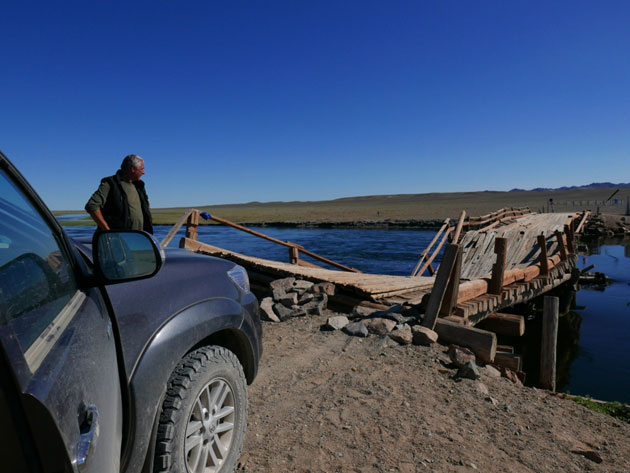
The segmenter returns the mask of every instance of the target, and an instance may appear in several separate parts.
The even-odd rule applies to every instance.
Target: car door
[[[13,407],[25,416],[42,471],[114,472],[119,470],[122,426],[122,406],[120,382],[114,336],[107,308],[98,289],[85,288],[83,271],[68,241],[41,202],[6,159],[0,154],[0,357],[4,354],[19,404]],[[0,425],[0,437],[4,438],[4,426]]]

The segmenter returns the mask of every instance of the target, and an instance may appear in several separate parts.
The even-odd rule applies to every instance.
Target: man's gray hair
[[[134,154],[131,154],[126,156],[123,160],[121,164],[121,170],[124,171],[131,169],[131,167],[139,167],[140,165],[144,160],[139,156]]]

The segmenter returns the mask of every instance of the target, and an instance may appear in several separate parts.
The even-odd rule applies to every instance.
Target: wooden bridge
[[[160,244],[165,247],[185,222],[187,234],[180,240],[180,247],[231,260],[247,268],[253,290],[260,294],[270,293],[269,283],[275,279],[293,277],[318,282],[330,282],[336,285],[336,294],[328,299],[330,305],[347,311],[358,305],[384,310],[394,304],[418,308],[423,315],[422,325],[436,330],[443,341],[468,346],[485,362],[501,360],[516,371],[520,371],[521,361],[517,355],[497,352],[496,334],[524,335],[524,317],[501,313],[502,309],[530,300],[574,278],[577,279],[575,235],[582,231],[590,212],[536,214],[525,208],[500,210],[485,216],[467,218],[464,211],[455,225],[447,218],[429,246],[422,251],[419,260],[410,276],[394,276],[363,273],[316,254],[295,243],[282,241],[222,219],[191,209],[178,222]],[[197,232],[200,216],[288,247],[289,262],[285,263],[241,254],[197,241]],[[302,254],[337,269],[328,269],[301,259]],[[441,248],[445,248],[439,267],[434,269],[433,263]]]
[[[525,300],[547,291],[569,279],[575,263],[574,235],[582,230],[588,213],[535,214],[524,208],[506,209],[481,217],[466,218],[464,212],[455,226],[451,226],[448,218],[429,246],[422,253],[419,261],[409,277],[362,273],[313,253],[295,243],[282,241],[214,216],[208,216],[210,219],[288,247],[289,262],[285,263],[242,254],[197,241],[197,228],[201,214],[195,209],[189,210],[162,241],[163,248],[168,244],[182,225],[186,222],[186,236],[180,240],[180,247],[232,260],[247,268],[254,289],[263,289],[274,279],[293,276],[317,282],[330,282],[336,284],[338,293],[331,302],[347,307],[363,303],[418,305],[432,293],[441,300],[438,309],[440,316],[464,325],[474,325],[496,310]],[[300,259],[300,253],[340,269],[328,269]],[[440,268],[434,270],[431,263],[446,243]],[[427,310],[436,311],[430,305]]]

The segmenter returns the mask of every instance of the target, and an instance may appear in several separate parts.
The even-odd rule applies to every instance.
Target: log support
[[[485,330],[491,331],[499,335],[514,336],[522,336],[525,331],[525,322],[523,316],[519,315],[500,313],[491,314],[479,324],[479,327]]]
[[[490,363],[494,361],[496,353],[497,341],[496,335],[491,332],[468,326],[464,326],[444,319],[438,319],[435,328],[440,341],[446,343],[451,343],[468,348],[475,353],[477,358],[486,363]]]
[[[545,296],[543,307],[543,324],[542,329],[541,352],[540,383],[541,387],[555,392],[556,387],[556,360],[557,338],[559,318],[559,301],[558,297],[550,296]]]
[[[507,246],[508,242],[506,238],[499,238],[501,237],[495,239],[495,247],[496,261],[493,266],[491,279],[488,290],[489,294],[501,294],[504,283],[504,275],[507,253]]]

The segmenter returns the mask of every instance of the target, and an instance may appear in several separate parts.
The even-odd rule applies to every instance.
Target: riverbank
[[[493,191],[362,196],[320,201],[266,202],[252,202],[240,204],[214,205],[190,205],[200,210],[237,223],[253,225],[268,224],[314,225],[327,224],[338,227],[342,225],[383,226],[397,225],[402,226],[413,225],[413,222],[442,221],[446,218],[457,219],[463,209],[471,216],[484,215],[505,207],[529,207],[536,212],[552,210],[556,212],[578,212],[588,208],[594,211],[599,207],[604,214],[617,215],[625,213],[626,207],[619,201],[602,205],[602,201],[609,197],[615,189],[604,188],[600,189],[578,189],[559,191],[523,191],[505,192]],[[168,225],[175,224],[188,208],[184,207],[169,208],[152,208],[155,224]],[[73,215],[78,211],[56,211],[55,215]],[[424,225],[417,228],[429,228]],[[550,198],[553,203],[550,209]]]
[[[320,327],[332,313],[319,316],[296,318],[280,323],[264,323],[264,352],[258,377],[249,390],[250,409],[246,441],[238,471],[311,472],[453,472],[474,471],[497,472],[539,472],[554,471],[577,472],[629,472],[630,425],[538,389],[523,387],[503,378],[496,378],[482,367],[480,380],[457,379],[444,345],[435,344],[428,347],[398,344],[385,337],[372,336],[365,338],[349,337],[339,331],[321,332]]]

